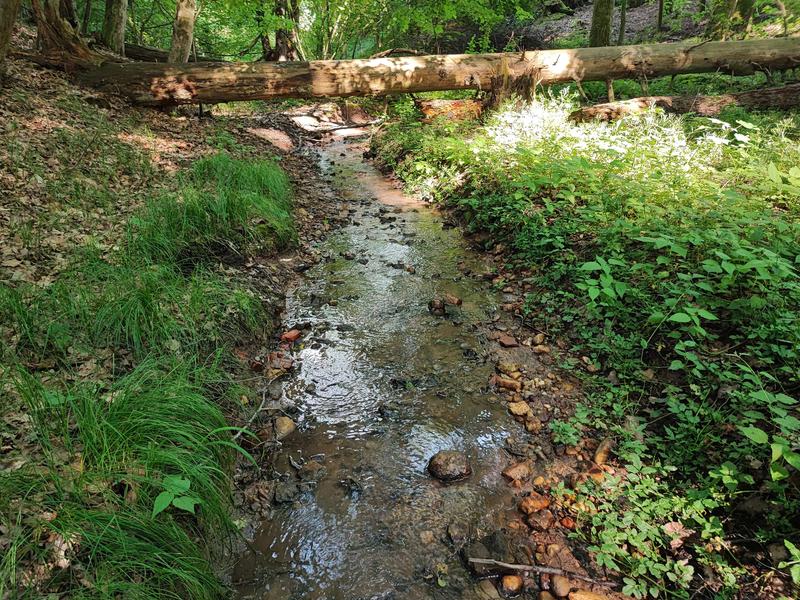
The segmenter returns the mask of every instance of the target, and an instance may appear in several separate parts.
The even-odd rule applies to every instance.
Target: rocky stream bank
[[[247,544],[238,557],[231,578],[239,598],[496,598],[507,597],[591,599],[622,597],[572,534],[587,507],[576,504],[571,488],[588,477],[599,481],[615,473],[611,441],[587,437],[570,447],[553,443],[549,422],[570,415],[581,392],[577,381],[557,368],[565,348],[542,332],[529,330],[520,317],[526,274],[502,272],[502,248],[489,255],[474,252],[451,217],[405,195],[363,158],[365,130],[320,123],[319,128],[337,128],[315,144],[323,181],[342,202],[340,227],[321,232],[293,268],[303,275],[288,296],[282,333],[274,346],[251,358],[251,367],[267,374],[262,403],[251,423],[260,438],[261,468],[240,470],[237,503],[245,516]],[[260,134],[277,138],[277,126]]]

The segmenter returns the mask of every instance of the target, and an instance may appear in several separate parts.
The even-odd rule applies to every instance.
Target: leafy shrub
[[[667,117],[656,111],[611,123],[572,124],[567,119],[575,104],[565,95],[518,108],[509,107],[491,116],[483,127],[395,123],[375,143],[375,154],[416,192],[453,205],[474,229],[484,230],[510,250],[509,267],[529,272],[534,289],[526,297],[527,317],[539,328],[569,336],[574,350],[615,373],[615,384],[600,376],[585,376],[589,408],[579,416],[585,423],[608,430],[622,440],[628,479],[592,497],[601,497],[586,533],[595,542],[599,560],[627,574],[626,591],[639,597],[696,584],[700,564],[714,572],[720,589],[735,590],[747,573],[729,566],[718,545],[742,527],[766,543],[794,535],[791,517],[800,507],[796,484],[800,424],[793,392],[800,383],[800,258],[798,117],[729,111],[719,119]],[[722,526],[716,515],[757,493],[772,509],[753,522],[732,521]],[[674,557],[664,526],[673,521],[700,533],[685,542],[692,555]],[[552,432],[561,440],[574,441],[573,424],[558,421]],[[624,425],[632,414],[651,424],[634,432]]]

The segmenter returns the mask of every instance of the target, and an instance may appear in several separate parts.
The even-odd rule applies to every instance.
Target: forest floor
[[[338,105],[217,110],[212,117],[142,110],[74,86],[63,75],[12,60],[11,83],[0,92],[0,331],[9,342],[0,354],[0,380],[5,401],[0,433],[0,598],[16,589],[101,597],[135,594],[211,598],[228,593],[218,578],[236,556],[231,583],[239,596],[324,598],[333,584],[348,598],[391,591],[422,598],[568,597],[572,600],[656,595],[750,598],[788,598],[796,537],[797,353],[797,115],[730,113],[722,121],[649,116],[615,125],[567,123],[575,98],[557,95],[531,107],[508,106],[484,122],[420,124],[411,102],[399,101],[380,130],[338,128],[371,121],[359,108],[343,114]],[[441,467],[474,471],[457,483],[440,483],[427,475],[428,460],[440,450],[454,451]],[[733,85],[726,76],[684,77],[674,84],[711,92]],[[542,574],[472,562],[470,558],[536,565]],[[387,181],[363,158],[366,151],[398,179]],[[243,548],[223,541],[239,529],[247,540]],[[637,93],[637,83],[620,82],[621,95]]]

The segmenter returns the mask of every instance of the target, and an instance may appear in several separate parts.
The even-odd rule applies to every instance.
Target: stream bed
[[[488,384],[495,366],[485,359],[487,345],[480,326],[496,311],[497,297],[485,282],[462,274],[486,270],[481,258],[466,248],[459,230],[447,227],[440,216],[424,203],[404,195],[363,158],[364,142],[338,138],[321,148],[321,165],[337,193],[348,202],[352,219],[319,247],[323,260],[304,274],[303,280],[287,297],[285,328],[302,328],[303,338],[295,345],[296,370],[283,383],[281,403],[298,422],[298,430],[283,441],[275,467],[289,481],[299,481],[299,495],[275,507],[272,517],[260,524],[247,551],[239,557],[233,575],[237,598],[337,600],[375,599],[480,598],[479,590],[460,560],[452,538],[496,529],[506,511],[514,510],[513,496],[500,475],[508,460],[502,444],[516,426]],[[471,460],[473,475],[460,482],[444,484],[426,473],[429,457],[444,449],[463,450]],[[463,300],[462,306],[448,306],[446,316],[436,316],[427,309],[430,299],[448,293]]]

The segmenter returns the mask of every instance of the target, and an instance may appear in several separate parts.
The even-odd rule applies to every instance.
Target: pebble
[[[446,303],[455,306],[462,306],[462,299],[454,295],[450,294],[443,294],[443,298]]]
[[[558,597],[567,597],[572,587],[570,580],[566,577],[559,575],[554,575],[551,579],[551,588],[554,594]]]
[[[420,539],[422,543],[427,545],[432,544],[435,540],[435,535],[433,531],[429,530],[424,531],[420,532]]]
[[[528,515],[541,510],[545,509],[550,506],[551,502],[549,498],[535,492],[532,492],[529,496],[525,497],[520,503],[519,508],[522,512]]]
[[[499,593],[490,579],[483,579],[477,584],[478,596],[481,600],[499,600],[501,597]]]
[[[296,426],[291,418],[284,416],[279,416],[275,418],[274,427],[275,436],[276,440],[283,440],[296,430]]]
[[[518,575],[504,575],[500,582],[500,592],[507,596],[513,596],[518,594],[522,591],[523,585],[523,579]]]
[[[543,345],[539,344],[541,345],[536,345],[532,347],[532,351],[537,354],[549,354],[550,352],[550,347],[546,345]]]
[[[300,330],[296,329],[291,330],[286,332],[281,335],[281,341],[294,342],[298,340],[302,335]]]
[[[286,503],[294,501],[300,493],[298,485],[293,481],[284,482],[282,481],[277,483],[275,487],[274,498],[277,503]]]
[[[569,600],[610,600],[610,597],[604,594],[602,594],[585,590],[577,590],[568,594]]]
[[[526,461],[522,461],[508,467],[501,472],[503,476],[510,480],[523,480],[529,478],[531,474],[530,464]]]
[[[498,336],[497,340],[499,344],[503,347],[508,348],[512,348],[520,346],[517,340],[512,336],[507,334],[503,334]]]
[[[594,454],[594,462],[598,465],[602,465],[606,463],[613,448],[614,442],[612,438],[606,436],[601,442],[596,450]]]
[[[530,514],[527,519],[528,524],[536,531],[549,531],[556,524],[556,518],[550,510],[545,509],[540,511]]]
[[[520,391],[522,387],[522,383],[516,380],[502,377],[498,377],[494,380],[499,388],[508,389],[514,391]]]
[[[516,402],[510,402],[508,405],[508,409],[510,413],[516,416],[522,416],[527,415],[531,411],[530,407],[527,402],[521,401]]]

